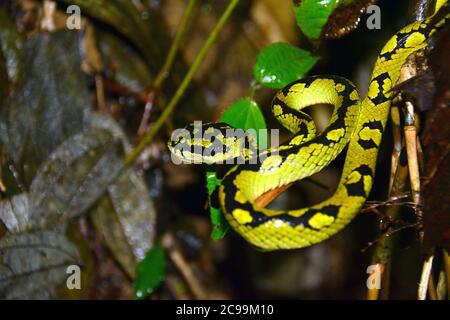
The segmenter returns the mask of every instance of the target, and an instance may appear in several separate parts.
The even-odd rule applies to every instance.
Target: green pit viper
[[[294,134],[293,138],[276,148],[266,150],[266,158],[258,164],[247,163],[234,166],[225,175],[218,190],[219,205],[230,225],[249,242],[258,247],[267,250],[292,249],[305,247],[322,242],[342,230],[356,216],[367,199],[373,183],[379,147],[387,121],[391,103],[400,74],[400,70],[410,55],[426,47],[428,39],[448,22],[450,15],[448,0],[438,0],[433,16],[405,27],[395,34],[386,44],[379,55],[375,64],[366,98],[361,102],[357,91],[351,81],[335,76],[311,76],[290,84],[277,93],[272,104],[272,112],[279,122]],[[335,193],[328,199],[311,207],[287,211],[274,210],[257,206],[254,201],[266,192],[312,175],[327,166],[348,144],[348,149],[341,178]],[[188,161],[201,159],[205,163],[236,156],[235,153],[215,153],[213,159],[206,159],[198,152],[180,152],[180,146],[189,147],[200,145],[203,152],[212,147],[210,139],[172,138],[168,144],[170,151]],[[328,127],[316,136],[314,121],[301,109],[315,104],[332,104],[334,108]],[[204,125],[204,133],[214,128],[222,132],[229,127],[220,123]],[[230,141],[222,141],[225,147]],[[248,158],[248,152],[243,156]],[[190,126],[189,131],[195,130]]]

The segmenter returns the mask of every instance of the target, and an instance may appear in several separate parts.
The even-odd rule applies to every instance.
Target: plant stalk
[[[132,165],[139,155],[145,148],[146,146],[150,144],[157,133],[168,119],[186,90],[192,79],[199,68],[205,56],[216,39],[219,33],[235,8],[239,1],[240,0],[231,0],[215,27],[208,37],[205,43],[199,52],[180,85],[174,95],[165,108],[163,112],[154,125],[149,129],[140,142],[125,158],[124,163],[127,166]]]

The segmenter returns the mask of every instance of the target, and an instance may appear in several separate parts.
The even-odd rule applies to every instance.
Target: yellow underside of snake
[[[408,25],[393,36],[382,49],[375,64],[366,98],[361,103],[357,90],[348,80],[335,76],[313,76],[294,82],[278,92],[273,100],[272,107],[273,114],[281,124],[294,133],[293,138],[277,148],[267,150],[265,159],[257,164],[243,164],[234,166],[224,177],[218,191],[220,206],[231,226],[248,241],[259,248],[269,250],[303,248],[324,241],[344,228],[358,213],[365,202],[372,187],[379,147],[386,124],[393,95],[393,88],[399,80],[400,70],[410,55],[426,47],[428,39],[438,30],[443,27],[450,18],[448,1],[441,1],[436,4],[436,11],[441,8],[440,12],[425,20]],[[327,166],[348,144],[348,149],[341,178],[335,193],[328,199],[313,206],[296,210],[284,211],[262,208],[255,205],[255,200],[266,192],[312,175]],[[327,128],[319,134],[315,135],[315,127],[311,118],[301,110],[311,104],[333,104],[334,110]],[[182,153],[176,151],[178,144],[201,144],[203,150],[209,145],[203,141],[185,140],[169,141],[171,151],[187,160],[202,157],[194,152]],[[224,129],[224,124],[214,125],[209,126]],[[215,158],[222,156],[215,153]]]

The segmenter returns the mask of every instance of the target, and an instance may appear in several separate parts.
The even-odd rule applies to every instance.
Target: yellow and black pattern
[[[244,161],[254,157],[257,152],[257,144],[253,135],[246,133],[242,130],[241,137],[230,135],[229,132],[236,133],[235,129],[224,123],[209,123],[201,125],[189,124],[184,130],[179,131],[175,131],[170,140],[168,146],[172,153],[180,158],[192,163],[204,163],[208,164],[219,163],[225,163],[230,160],[240,158]]]
[[[301,248],[315,244],[327,239],[349,224],[364,204],[372,187],[378,151],[382,136],[387,120],[392,97],[394,93],[391,89],[397,84],[401,68],[411,54],[426,47],[428,39],[448,22],[450,16],[448,0],[438,0],[436,10],[442,8],[437,14],[423,21],[414,23],[402,29],[387,42],[376,62],[366,98],[361,103],[357,91],[349,81],[335,76],[313,76],[292,83],[276,94],[272,106],[273,114],[281,124],[294,133],[293,139],[275,149],[265,150],[266,158],[259,164],[245,164],[234,166],[225,176],[219,188],[218,194],[220,205],[231,226],[248,241],[258,247],[269,250]],[[334,195],[325,201],[310,207],[296,210],[280,211],[257,207],[254,201],[265,192],[307,177],[326,167],[343,149],[347,144],[349,145],[340,182]],[[300,111],[305,107],[320,103],[334,104],[334,110],[328,127],[320,134],[316,136],[313,122],[307,114]],[[205,144],[203,141],[183,141],[188,144]],[[168,145],[172,152],[177,143],[172,142]],[[195,155],[184,157],[189,160]]]

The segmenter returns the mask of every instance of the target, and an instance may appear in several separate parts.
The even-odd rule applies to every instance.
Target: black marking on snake
[[[380,58],[384,58],[386,60],[392,60],[393,55],[397,54],[398,51],[405,48],[405,44],[407,40],[411,33],[410,32],[406,33],[402,33],[400,32],[395,36],[396,38],[396,44],[395,48],[384,53],[379,56]]]
[[[354,105],[358,100],[351,99],[350,96],[353,90],[357,90],[348,82],[343,83],[345,86],[345,90],[339,94],[343,98],[341,106],[338,108],[337,112],[338,116],[336,120],[327,127],[326,130],[313,141],[315,143],[319,143],[325,146],[328,146],[333,143],[338,143],[342,138],[342,137],[337,140],[331,140],[327,138],[327,134],[332,131],[338,129],[346,129],[345,117],[348,111],[349,107]]]
[[[408,40],[413,34],[418,33],[424,35],[427,39],[427,35],[431,32],[434,27],[430,28],[431,27],[427,24],[420,24],[417,30],[410,31],[406,32],[398,32],[396,36],[396,44],[395,48],[386,52],[382,54],[380,54],[380,58],[384,58],[386,60],[392,60],[394,55],[398,53],[399,50],[403,49],[407,49],[406,44]]]
[[[290,89],[293,85],[297,84],[302,83],[305,85],[305,89],[310,87],[312,83],[318,79],[329,79],[334,81],[337,83],[343,84],[347,86],[349,85],[349,82],[345,79],[341,77],[333,75],[313,75],[315,76],[310,76],[306,78],[302,79],[300,79],[291,83],[287,86],[280,90],[283,94],[285,97],[290,93]]]
[[[272,106],[272,110],[274,105],[278,105],[280,106],[282,110],[282,114],[274,117],[279,118],[281,118],[280,119],[287,115],[290,115],[299,120],[300,124],[299,129],[296,133],[299,134],[308,135],[308,128],[305,122],[310,121],[312,121],[311,117],[308,115],[300,111],[294,109],[290,107],[283,101],[276,97],[273,101]],[[282,125],[286,127],[285,124],[284,124],[280,122]],[[285,128],[288,129],[289,131],[289,128]]]
[[[374,139],[364,140],[360,139],[359,138],[358,143],[364,150],[368,150],[373,148],[377,148],[379,146],[372,140]]]
[[[316,213],[320,212],[336,218],[340,207],[333,205],[329,205],[319,209],[309,209],[301,217],[295,217],[287,213],[283,213],[274,217],[267,216],[261,212],[256,211],[251,203],[247,201],[244,204],[235,202],[237,201],[233,198],[236,192],[236,187],[234,183],[235,178],[239,175],[240,171],[239,168],[226,176],[222,181],[222,185],[227,192],[225,195],[224,211],[232,215],[233,209],[239,208],[249,212],[252,218],[251,222],[244,224],[252,227],[256,227],[264,223],[275,220],[280,220],[294,227],[300,224],[305,225],[309,225],[309,221]],[[247,164],[242,166],[242,170],[247,170],[252,169],[252,171],[257,171],[260,166]],[[366,172],[363,169],[362,172]]]
[[[225,154],[229,152],[230,150],[231,149],[227,146],[223,144],[222,144],[219,146],[213,144],[213,145],[206,147],[202,147],[202,154],[205,155],[215,156],[217,154]]]
[[[207,147],[193,144],[188,144],[187,142],[183,142],[175,145],[174,148],[175,151],[179,151],[183,156],[188,156],[184,154],[186,153],[184,152],[189,152],[192,154],[206,155],[213,156],[218,153],[226,154],[230,151],[230,147],[227,146],[221,143],[220,145],[214,144],[211,145]]]
[[[422,34],[424,37],[424,41],[428,41],[430,34],[437,30],[438,30],[442,27],[436,27],[433,23],[429,23],[425,22],[420,24],[419,24],[417,28],[413,30],[405,32],[398,32],[396,36],[396,41],[397,45],[394,49],[384,53],[380,54],[380,58],[384,58],[386,60],[392,60],[393,55],[397,54],[400,49],[407,49],[406,45],[407,41],[413,34],[418,33]],[[446,21],[450,18],[446,18],[444,20]]]
[[[327,205],[327,206],[317,209],[312,208],[306,211],[303,215],[299,217],[295,217],[287,213],[283,213],[274,217],[267,216],[262,213],[252,210],[251,211],[251,215],[254,219],[250,222],[245,224],[254,228],[259,226],[267,222],[274,221],[281,221],[293,227],[300,225],[306,226],[313,229],[319,230],[308,224],[312,217],[318,213],[322,213],[332,217],[336,218],[339,212],[340,207],[335,205]]]
[[[387,79],[391,80],[391,79],[388,72],[385,72],[381,74],[374,78],[373,78],[371,82],[376,82],[378,87],[378,92],[376,97],[370,97],[369,99],[376,105],[382,104],[390,99],[387,94],[383,88],[384,83]]]
[[[381,133],[383,133],[383,129],[384,130],[382,122],[379,120],[375,120],[377,121],[371,121],[363,125],[363,128],[367,128],[366,127],[372,130],[377,130]]]
[[[383,132],[383,125],[381,121],[377,120],[378,121],[373,121],[366,123],[364,123],[360,132],[365,128],[368,128],[372,130],[377,130],[381,135]],[[368,150],[372,148],[377,148],[378,146],[373,139],[365,140],[359,137],[358,142],[358,143],[364,150]]]
[[[191,153],[195,152],[194,147],[192,144],[188,144],[187,142],[182,142],[184,143],[178,143],[173,146],[173,148],[175,151],[179,151],[183,156],[184,154],[184,152],[188,151]]]
[[[300,125],[299,129],[296,135],[296,136],[300,135],[307,136],[308,134],[308,129],[306,123],[302,122]]]
[[[317,79],[322,77],[319,76],[313,76],[302,79],[300,79],[291,83],[280,90],[286,98],[286,96],[290,94],[290,90],[293,85],[302,83],[305,84],[305,88],[307,88]]]
[[[221,185],[226,191],[225,195],[224,212],[232,213],[233,210],[237,208],[241,208],[245,210],[251,211],[253,210],[251,205],[248,201],[243,204],[239,203],[235,200],[234,196],[236,193],[238,188],[236,186],[234,182],[236,178],[240,173],[243,170],[251,171],[255,172],[259,171],[259,165],[246,163],[241,165],[235,170],[227,174],[223,179]]]
[[[337,111],[338,116],[336,120],[328,126],[326,130],[319,135],[313,139],[300,146],[295,147],[300,148],[306,146],[309,144],[316,143],[321,144],[325,146],[329,146],[330,144],[339,142],[340,138],[338,141],[328,139],[327,134],[332,131],[337,129],[346,128],[346,122],[345,124],[346,117],[349,107],[353,106],[357,103],[358,99],[354,99],[350,98],[352,92],[356,90],[354,86],[347,80],[339,77],[329,76],[324,76],[324,78],[332,79],[335,83],[344,85],[346,89],[338,94],[342,97],[342,102]],[[298,152],[298,150],[287,149],[279,152],[280,156],[284,158],[295,152]],[[312,83],[317,78],[315,78],[308,82]]]
[[[371,168],[369,166],[365,165],[361,165],[361,166],[354,170],[361,174],[361,176],[359,180],[357,182],[344,184],[347,190],[348,197],[349,196],[355,196],[366,197],[369,195],[366,195],[364,188],[364,177],[366,176],[373,177],[373,172]]]

